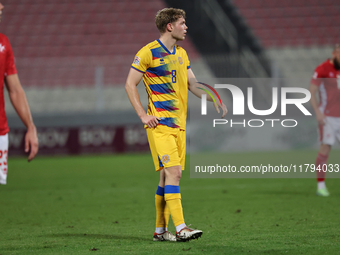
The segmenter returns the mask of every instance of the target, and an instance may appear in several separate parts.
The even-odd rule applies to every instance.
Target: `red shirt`
[[[319,86],[319,91],[320,101],[319,108],[322,113],[327,116],[336,117],[340,117],[340,70],[336,70],[333,64],[328,60],[320,64],[315,70],[311,83]]]
[[[5,35],[0,33],[0,135],[5,135],[9,130],[7,122],[7,120],[5,112],[4,93],[4,82],[5,76],[13,74],[16,74],[17,72],[14,61],[14,57],[12,49],[10,43],[8,39]]]

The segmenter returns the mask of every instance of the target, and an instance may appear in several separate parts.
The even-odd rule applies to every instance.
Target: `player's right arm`
[[[190,67],[187,71],[188,81],[188,88],[193,94],[199,98],[203,97],[202,96],[202,94],[207,94],[202,90],[203,88],[203,86],[198,83],[196,77]],[[220,108],[222,109],[222,118],[224,118],[228,111],[226,106],[222,101],[222,105],[218,100],[215,105],[214,103],[214,106],[217,112],[220,113],[219,107]],[[207,96],[207,100],[213,102],[213,100],[208,94]]]
[[[317,95],[319,90],[319,86],[320,86],[324,77],[326,77],[325,70],[324,72],[323,64],[320,64],[315,70],[312,78],[311,81],[309,89],[311,94],[311,98],[310,101],[316,115],[316,119],[319,125],[325,125],[325,116],[320,110],[318,104]]]
[[[137,86],[141,80],[144,74],[140,72],[132,68],[131,68],[128,75],[125,87],[126,92],[129,98],[131,104],[135,110],[137,114],[141,120],[143,124],[147,125],[150,128],[156,127],[158,123],[158,121],[157,117],[149,115],[146,113],[141,103],[139,94],[137,88]]]
[[[17,72],[15,65],[14,57],[11,45],[6,36],[5,37],[5,44],[7,49],[6,53],[5,74],[5,78],[4,82],[9,94],[10,99],[13,106],[23,123],[27,127],[27,131],[25,137],[25,152],[29,152],[28,161],[31,161],[36,155],[38,151],[38,140],[36,128],[33,121],[28,103],[26,97],[26,95],[21,85]]]
[[[11,102],[18,115],[22,121],[25,126],[27,127],[27,131],[25,137],[25,152],[30,152],[28,157],[28,161],[31,161],[36,155],[38,151],[38,146],[39,146],[36,128],[33,121],[28,103],[26,97],[25,93],[21,85],[19,78],[17,74],[12,74],[5,77],[5,84],[7,88]]]
[[[318,106],[317,98],[316,94],[317,95],[319,88],[318,86],[313,83],[311,83],[309,88],[311,95],[310,104],[311,102],[312,108],[313,108],[316,115],[316,118],[319,125],[325,125],[325,116],[320,110]]]

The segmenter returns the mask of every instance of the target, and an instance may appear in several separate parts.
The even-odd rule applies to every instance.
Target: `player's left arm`
[[[206,94],[203,89],[205,88],[200,84],[198,83],[196,77],[190,67],[188,70],[187,68],[188,84],[188,88],[193,94],[199,98],[201,98],[202,94]],[[214,104],[214,106],[217,112],[220,113],[219,107],[220,108],[222,109],[222,118],[226,115],[228,111],[226,106],[222,101],[222,105],[219,101],[220,100],[216,100],[216,104]],[[207,94],[207,100],[212,102],[214,101],[211,97],[211,96]]]
[[[11,102],[14,108],[25,126],[26,126],[27,130],[25,137],[25,152],[30,152],[28,157],[28,161],[31,161],[36,155],[38,151],[38,146],[39,148],[37,133],[32,117],[25,93],[21,85],[19,78],[17,74],[13,74],[6,76],[5,81],[6,87],[8,91]]]

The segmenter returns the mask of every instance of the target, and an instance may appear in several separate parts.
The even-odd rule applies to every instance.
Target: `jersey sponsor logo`
[[[164,163],[168,163],[170,160],[170,158],[168,154],[166,154],[162,156],[162,162]]]
[[[137,65],[138,67],[141,59],[137,56],[136,56],[133,62],[133,64]]]
[[[183,64],[183,60],[182,57],[178,57],[178,61],[181,66]]]
[[[0,45],[0,51],[1,53],[4,52],[5,48],[6,47],[1,44]]]

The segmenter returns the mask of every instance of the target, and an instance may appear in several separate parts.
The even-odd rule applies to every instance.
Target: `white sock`
[[[317,185],[318,189],[322,189],[326,188],[325,181],[321,181],[317,183]]]
[[[177,226],[176,227],[176,232],[179,233],[182,229],[186,227],[186,224],[184,223],[182,224],[181,224]]]
[[[157,228],[156,226],[155,233],[160,234],[164,233],[166,230],[164,229],[167,229],[163,227],[159,227]]]

